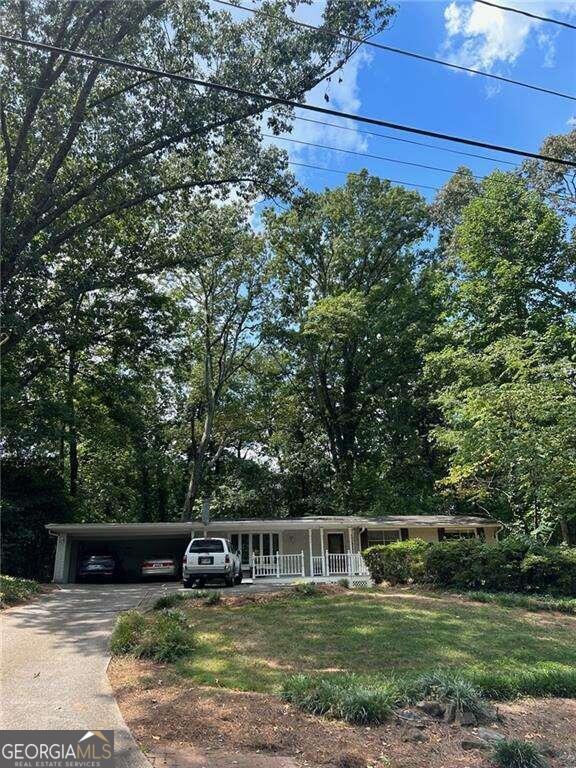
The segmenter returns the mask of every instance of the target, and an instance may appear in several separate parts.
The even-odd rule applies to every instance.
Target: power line
[[[437,145],[394,136],[373,131],[364,130],[340,124],[294,115],[292,119],[334,128],[364,135],[368,135],[408,144],[430,148],[438,151],[445,152],[468,157],[476,158],[517,167],[514,162],[481,154],[471,153],[461,150],[457,150]]]
[[[448,169],[415,162],[402,160],[370,153],[336,147],[297,139],[291,137],[277,136],[273,134],[263,133],[262,135],[268,138],[277,139],[311,147],[349,154],[357,156],[380,160],[439,172],[451,174],[457,173],[457,169]],[[482,179],[483,177],[473,174],[474,179]]]
[[[335,173],[343,175],[349,175],[350,173],[354,173],[357,171],[342,170],[294,161],[288,161],[288,164],[293,166],[315,170],[319,171]],[[398,180],[385,178],[384,180],[394,184],[400,184],[398,185],[417,187],[429,190],[440,191],[440,187],[433,186]]]
[[[576,25],[574,25],[564,21],[548,17],[541,16],[524,10],[513,7],[499,5],[488,0],[473,0],[476,2],[502,10],[515,13],[542,21],[552,23],[571,29],[576,29]]]
[[[576,101],[576,96],[555,90],[517,80],[503,76],[456,64],[446,60],[439,59],[403,49],[387,45],[374,41],[350,35],[324,27],[320,27],[282,15],[273,14],[258,8],[254,8],[226,0],[212,0],[217,4],[249,12],[254,14],[259,13],[270,18],[285,21],[289,24],[316,31],[335,37],[362,45],[443,66],[519,86],[569,100]]]
[[[225,84],[204,80],[131,63],[43,43],[39,43],[16,37],[0,34],[1,41],[29,47],[44,51],[53,51],[72,57],[95,62],[105,66],[112,66],[187,83],[223,92],[268,102],[272,105],[279,104],[290,107],[352,120],[363,123],[462,144],[498,151],[509,154],[551,162],[570,167],[576,167],[576,162],[543,154],[480,141],[392,122],[366,116],[298,102],[287,98],[260,93]]]

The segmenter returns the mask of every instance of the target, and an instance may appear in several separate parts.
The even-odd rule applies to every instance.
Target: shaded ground
[[[4,729],[115,729],[115,755],[118,768],[149,768],[122,719],[106,674],[109,657],[109,638],[117,613],[141,605],[164,591],[163,585],[69,585],[61,589],[56,589],[28,603],[9,608],[3,612],[1,621],[0,696],[0,726]]]
[[[424,731],[427,741],[417,744],[402,742],[403,726],[395,722],[376,727],[353,726],[307,715],[271,695],[212,689],[185,684],[166,667],[125,658],[112,660],[109,673],[121,710],[139,744],[152,759],[157,768],[184,768],[250,766],[254,768],[288,768],[292,765],[333,766],[344,753],[366,757],[367,764],[384,768],[486,768],[490,763],[483,752],[465,752],[460,745],[462,737],[475,731],[431,721]],[[502,733],[537,741],[545,740],[556,747],[559,755],[549,760],[552,768],[568,768],[576,765],[576,744],[574,730],[576,719],[576,701],[563,699],[527,700],[498,706],[505,720],[495,728]],[[277,760],[281,757],[291,757],[293,761]]]

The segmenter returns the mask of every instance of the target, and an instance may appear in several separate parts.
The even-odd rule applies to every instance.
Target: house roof
[[[468,516],[448,516],[444,515],[426,516],[407,516],[361,517],[353,516],[321,516],[296,518],[268,519],[212,520],[207,527],[210,531],[232,532],[247,531],[263,531],[307,529],[354,528],[388,529],[429,527],[452,528],[501,527],[499,522],[488,518]],[[113,537],[157,535],[168,536],[188,535],[193,531],[203,531],[205,527],[201,520],[186,522],[117,523],[46,524],[46,528],[53,533],[67,533],[78,536],[84,535]]]

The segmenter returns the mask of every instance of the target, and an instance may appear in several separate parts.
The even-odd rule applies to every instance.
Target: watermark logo
[[[74,730],[65,731],[53,730],[38,731],[10,730],[0,732],[0,768],[114,768],[114,731],[110,730],[78,731]]]

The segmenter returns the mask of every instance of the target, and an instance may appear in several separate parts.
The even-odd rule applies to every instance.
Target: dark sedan
[[[116,574],[117,569],[115,559],[109,555],[90,555],[81,560],[78,570],[78,574],[79,578],[113,578]]]

